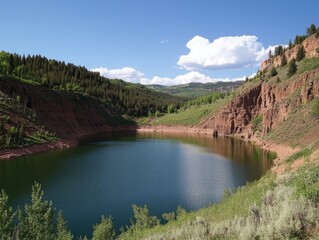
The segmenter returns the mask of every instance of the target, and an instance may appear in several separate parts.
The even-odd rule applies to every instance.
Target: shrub
[[[276,78],[276,83],[280,83],[280,81],[281,81],[279,77]]]
[[[277,74],[277,72],[275,68],[273,66],[270,72],[270,77],[276,76]]]
[[[292,179],[292,185],[296,187],[296,192],[297,196],[303,196],[317,204],[319,204],[319,180],[318,182],[319,176],[319,166],[315,166],[317,167],[307,168],[300,169],[297,173],[294,173],[298,176],[293,178]]]
[[[251,122],[254,132],[258,131],[259,129],[260,131],[261,122],[262,124],[263,116],[261,115],[257,115]]]
[[[162,215],[162,218],[168,222],[176,220],[176,217],[175,212],[171,212],[167,213],[163,213]]]
[[[150,239],[304,239],[311,235],[313,230],[317,227],[318,208],[312,202],[302,197],[294,198],[295,189],[288,186],[281,185],[270,191],[268,191],[264,197],[263,202],[260,207],[253,203],[246,217],[237,217],[221,222],[215,224],[206,220],[205,218],[198,216],[192,221],[178,227],[168,232],[161,233],[154,236]]]
[[[110,240],[114,239],[115,235],[115,232],[113,224],[112,217],[110,216],[107,218],[103,217],[105,216],[103,214],[101,217],[101,223],[97,225],[94,226],[94,228],[92,240],[99,240],[101,239],[106,240]]]
[[[146,205],[144,207],[140,207],[136,205],[132,205],[134,215],[135,223],[133,226],[144,229],[145,228],[151,228],[157,225],[159,225],[159,219],[155,216],[151,216],[149,215],[149,211]]]

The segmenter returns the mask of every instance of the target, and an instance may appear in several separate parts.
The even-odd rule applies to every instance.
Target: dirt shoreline
[[[79,144],[79,141],[73,139],[69,140],[63,140],[56,142],[52,142],[39,145],[35,145],[22,148],[14,149],[6,149],[0,150],[0,160],[8,159],[16,157],[54,150],[70,148],[75,146]],[[261,147],[262,149],[275,152],[277,153],[277,157],[274,161],[274,165],[271,170],[279,174],[283,173],[285,168],[284,160],[288,157],[300,149],[298,148],[292,148],[286,145],[273,143],[272,142],[260,140],[259,138],[254,137],[250,139],[241,139],[245,141],[251,142]],[[213,129],[205,129],[196,127],[182,126],[141,126],[134,130],[138,133],[152,132],[167,133],[195,134],[213,136]],[[114,129],[113,133],[121,132],[123,133],[128,132],[132,132],[131,128],[123,128],[119,129]],[[240,136],[235,135],[233,136],[240,138]]]
[[[36,145],[29,146],[21,148],[11,149],[4,149],[0,150],[0,160],[3,160],[22,156],[27,155],[29,155],[37,153],[44,152],[52,150],[64,149],[76,146],[77,142],[73,140],[61,140],[63,141],[52,142]]]

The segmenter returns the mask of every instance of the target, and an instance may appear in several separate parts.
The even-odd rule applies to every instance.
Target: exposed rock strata
[[[273,86],[267,83],[261,83],[235,98],[217,114],[215,114],[201,123],[200,126],[205,129],[212,129],[212,131],[219,135],[228,135],[235,134],[239,135],[243,138],[250,138],[253,133],[251,122],[257,115],[263,115],[262,128],[262,133],[264,134],[268,133],[271,129],[276,127],[280,122],[284,121],[292,110],[302,104],[307,103],[316,97],[319,97],[319,82],[316,78],[319,73],[319,69],[315,69],[300,75],[294,79],[289,80],[285,83]]]

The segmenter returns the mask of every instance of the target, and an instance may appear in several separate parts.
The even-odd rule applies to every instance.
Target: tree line
[[[90,71],[82,66],[77,66],[73,64],[55,60],[49,59],[40,55],[27,56],[23,55],[13,54],[6,52],[0,52],[0,74],[5,75],[13,76],[21,79],[28,80],[35,84],[58,90],[76,92],[94,97],[98,99],[103,103],[111,107],[114,113],[125,114],[131,116],[138,116],[147,115],[150,110],[153,114],[157,111],[166,113],[168,105],[172,104],[179,106],[185,101],[180,98],[171,96],[167,94],[159,93],[148,89],[142,85],[128,83],[121,80],[102,77],[99,73]]]
[[[305,50],[302,44],[302,43],[306,38],[315,34],[315,37],[318,38],[319,36],[319,26],[318,28],[313,24],[312,24],[307,28],[306,33],[306,35],[296,35],[295,39],[293,44],[290,39],[289,41],[288,48],[286,48],[280,45],[274,48],[274,54],[273,54],[270,49],[269,53],[269,57],[275,57],[280,56],[281,58],[281,63],[280,67],[284,67],[288,64],[287,78],[288,77],[290,77],[294,75],[297,71],[297,66],[296,62],[298,62],[305,58]],[[289,64],[287,61],[286,55],[284,54],[287,49],[291,49],[297,45],[298,49],[296,57],[289,61]],[[275,67],[273,66],[271,70],[270,69],[269,77],[272,77],[277,75],[277,71]]]

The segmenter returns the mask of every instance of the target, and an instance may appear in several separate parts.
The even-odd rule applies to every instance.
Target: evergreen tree
[[[92,240],[110,240],[114,239],[115,235],[114,225],[113,224],[112,217],[110,216],[107,218],[103,217],[105,216],[103,214],[101,217],[101,223],[97,225],[94,226],[93,235]]]
[[[298,49],[297,55],[296,58],[297,61],[301,61],[305,56],[305,53],[303,45],[301,45]]]
[[[0,239],[10,239],[13,237],[14,227],[14,223],[16,214],[13,210],[12,207],[9,206],[8,201],[9,200],[8,197],[4,191],[3,189],[0,194]]]
[[[14,63],[13,56],[14,55],[10,54],[8,65],[8,74],[12,74],[14,69]]]
[[[316,27],[314,24],[311,24],[310,27],[307,28],[307,35],[310,36],[316,33],[317,28]]]
[[[273,66],[270,72],[270,77],[276,76],[277,74],[277,72],[275,68]]]
[[[272,52],[270,49],[268,55],[269,58],[273,57]]]
[[[293,45],[290,39],[289,41],[288,48],[291,49],[292,49]]]
[[[283,67],[287,65],[287,59],[285,54],[283,54],[281,58],[281,67]]]
[[[289,77],[293,76],[296,72],[297,71],[297,67],[295,59],[294,58],[289,62],[287,76]]]
[[[284,50],[282,46],[281,45],[277,47],[275,47],[275,56],[279,56],[283,54]]]
[[[49,240],[55,240],[54,227],[54,222],[53,224],[54,216],[54,210],[52,207],[52,202],[47,200],[43,201],[43,192],[39,183],[35,183],[32,187],[31,201],[31,205],[26,204],[24,208],[24,213],[20,208],[18,217],[19,221],[18,239],[31,239],[40,240],[44,239]]]
[[[73,239],[73,235],[71,233],[67,228],[67,223],[64,219],[61,211],[59,211],[57,219],[57,235],[56,240],[71,240]]]
[[[134,227],[135,226],[138,228],[150,228],[154,227],[160,223],[159,219],[155,216],[151,216],[149,215],[149,211],[146,205],[143,208],[136,205],[132,205],[135,221]]]

